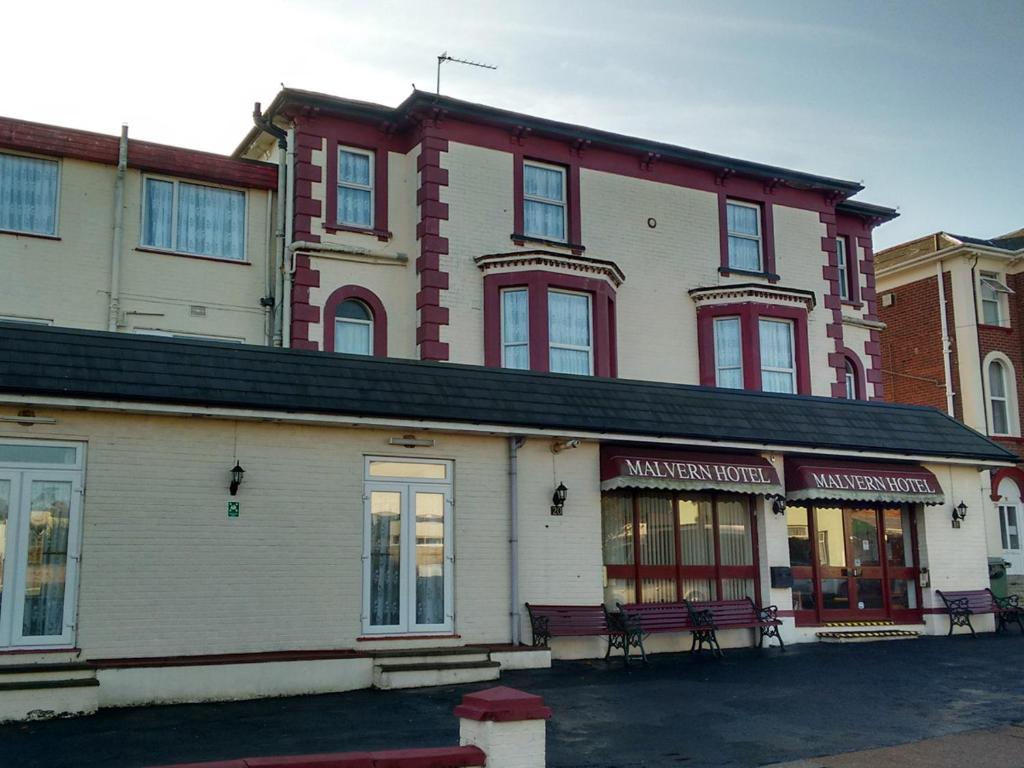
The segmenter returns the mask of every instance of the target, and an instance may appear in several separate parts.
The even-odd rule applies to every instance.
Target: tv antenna
[[[496,70],[498,66],[452,57],[445,52],[437,57],[437,93],[439,96],[440,90],[440,85],[441,65],[445,62],[452,62],[492,70]]]

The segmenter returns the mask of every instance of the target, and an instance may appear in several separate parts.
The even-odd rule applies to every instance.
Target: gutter
[[[111,269],[108,308],[108,330],[114,332],[118,331],[120,316],[120,272],[122,256],[124,220],[124,193],[128,151],[128,125],[123,123],[121,130],[114,197],[114,215],[111,260]]]

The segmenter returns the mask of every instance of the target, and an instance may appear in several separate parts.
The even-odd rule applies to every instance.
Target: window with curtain
[[[589,375],[593,373],[593,351],[591,327],[591,300],[588,294],[549,290],[548,295],[549,367],[550,372]]]
[[[715,318],[713,326],[714,332],[715,366],[716,386],[721,387],[742,389],[744,385],[743,381],[741,331],[740,318],[736,317]]]
[[[844,364],[844,375],[845,395],[846,399],[858,399],[856,371],[852,361],[846,358]]]
[[[369,151],[352,148],[339,148],[337,183],[337,223],[348,226],[366,228],[373,228],[374,162],[374,154]]]
[[[757,601],[756,588],[757,557],[753,543],[753,519],[747,497],[730,494],[686,494],[640,489],[608,492],[602,495],[602,527],[606,576],[605,602],[612,608],[616,602],[667,602],[682,599],[697,601],[749,597]]]
[[[529,353],[529,335],[528,292],[526,288],[502,290],[501,298],[502,364],[504,368],[519,369],[530,369]]]
[[[1012,292],[1002,281],[999,274],[991,272],[981,272],[979,276],[981,302],[982,308],[982,321],[988,325],[1006,325],[1004,314],[1004,297]]]
[[[729,266],[736,269],[758,272],[762,271],[761,211],[758,205],[733,201],[728,201],[726,205],[729,261]]]
[[[47,235],[56,235],[58,195],[58,162],[50,160],[0,153],[0,230]]]
[[[762,390],[766,392],[796,393],[796,376],[793,337],[793,325],[791,321],[765,318],[759,318],[760,351]]]
[[[1010,434],[1009,408],[1007,394],[1006,366],[998,360],[994,360],[989,363],[988,373],[989,383],[989,398],[991,418],[991,434],[1004,435]]]
[[[170,180],[147,178],[144,187],[142,245],[181,253],[243,261],[245,257],[246,194],[240,191]]]
[[[566,173],[564,168],[525,162],[523,170],[523,234],[544,239],[559,241],[566,241]]]
[[[850,273],[848,264],[847,247],[847,242],[845,237],[838,237],[836,240],[836,246],[839,296],[842,300],[848,300],[851,294],[850,289]]]
[[[373,316],[368,307],[362,302],[355,299],[348,299],[339,304],[335,313],[334,352],[363,355],[371,355],[373,350]]]

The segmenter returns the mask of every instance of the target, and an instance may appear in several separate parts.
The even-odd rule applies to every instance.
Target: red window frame
[[[376,294],[364,287],[355,285],[345,285],[332,292],[325,302],[322,316],[323,322],[324,351],[334,352],[335,330],[335,317],[338,307],[344,302],[351,299],[357,300],[366,305],[373,318],[373,333],[372,344],[374,357],[387,357],[387,314],[383,303]]]
[[[683,579],[703,579],[713,581],[717,594],[709,599],[719,600],[724,599],[722,582],[726,579],[751,579],[754,583],[754,602],[760,604],[761,591],[757,521],[754,511],[753,497],[712,491],[696,493],[670,492],[636,489],[624,489],[605,493],[609,495],[629,495],[632,501],[633,564],[604,564],[608,578],[634,579],[634,602],[643,602],[643,579],[671,579],[675,581],[677,601],[683,599]],[[671,565],[644,565],[641,561],[641,537],[634,533],[640,530],[640,496],[643,492],[671,497],[675,555],[675,563]],[[682,563],[682,545],[678,509],[679,500],[709,499],[711,503],[714,537],[714,549],[715,565],[687,565]],[[743,566],[721,566],[721,550],[718,502],[723,497],[743,499],[747,509],[751,536],[752,564]]]
[[[791,307],[745,302],[698,307],[698,349],[701,386],[716,386],[714,331],[714,319],[721,317],[739,317],[740,323],[744,389],[758,391],[762,388],[761,373],[759,319],[791,320],[794,330],[794,354],[796,369],[796,394],[811,395],[807,310],[799,307]]]
[[[776,271],[776,263],[772,206],[771,201],[740,195],[731,195],[721,191],[718,195],[720,250],[720,273],[727,276],[731,274],[766,277],[771,282],[776,282],[780,279]],[[727,205],[730,201],[756,206],[760,209],[762,257],[762,272],[739,269],[730,266],[729,255]]]
[[[614,377],[618,374],[615,345],[615,291],[605,280],[537,270],[524,271],[489,275],[484,276],[484,358],[486,366],[500,368],[502,364],[501,292],[508,288],[525,288],[528,293],[529,343],[530,370],[544,372],[550,371],[548,324],[548,291],[552,289],[589,294],[591,299],[592,324],[593,370],[595,376]]]
[[[582,244],[581,225],[580,181],[580,165],[578,157],[572,156],[566,147],[566,156],[558,158],[530,155],[518,151],[513,153],[513,164],[514,231],[511,237],[516,244],[541,243],[568,248],[577,255],[586,250]],[[524,166],[526,162],[562,167],[565,171],[566,185],[566,228],[567,240],[563,242],[546,240],[527,235],[524,231]]]
[[[326,160],[324,227],[327,232],[349,232],[375,235],[381,241],[391,240],[392,235],[388,227],[388,161],[389,157],[388,138],[375,127],[352,124],[346,127],[343,135],[332,135],[327,137]],[[345,147],[350,147],[372,153],[374,160],[374,216],[372,228],[355,227],[337,222],[337,190],[339,151]]]

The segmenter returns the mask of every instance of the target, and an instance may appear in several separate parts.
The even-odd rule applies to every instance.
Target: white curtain
[[[768,392],[795,393],[795,369],[793,355],[792,324],[786,321],[760,319],[759,323],[760,349],[762,376],[762,390]]]
[[[435,493],[415,493],[416,516],[415,520],[416,600],[416,623],[422,625],[435,625],[445,623],[444,573],[444,495]]]
[[[540,199],[524,199],[524,233],[548,239],[565,240],[564,174],[558,170],[528,165],[524,165],[524,195],[528,198],[542,198]]]
[[[709,498],[694,499],[681,499],[678,503],[678,513],[680,530],[681,564],[685,566],[702,565],[714,565],[714,538],[712,504]]]
[[[721,557],[721,565],[730,566],[753,565],[752,539],[750,525],[750,515],[745,501],[720,498],[717,505],[719,529],[719,542]]]
[[[727,227],[729,234],[729,265],[739,269],[757,271],[761,270],[759,241],[755,238],[760,237],[757,209],[747,206],[727,204]],[[734,235],[747,235],[750,237],[735,236]]]
[[[33,481],[31,488],[31,505],[29,515],[28,549],[26,555],[25,595],[22,635],[35,637],[63,635],[63,621],[71,495],[71,482]]]
[[[722,387],[743,389],[743,383],[741,357],[741,343],[740,322],[739,318],[721,318],[714,321],[714,333],[716,372],[716,385]]]
[[[371,159],[369,155],[341,150],[339,164],[337,206],[337,219],[339,223],[359,227],[372,227]]]
[[[364,321],[354,321],[339,318],[335,320],[334,352],[363,355],[372,355],[372,325]]]
[[[528,293],[526,289],[516,289],[502,292],[502,323],[503,367],[517,369],[529,369],[529,338]]]
[[[401,494],[397,492],[373,492],[371,500],[370,542],[370,624],[376,626],[392,626],[400,623],[401,522]]]
[[[633,538],[632,497],[629,493],[603,493],[602,498],[602,519],[603,561],[605,565],[633,564],[634,560]]]
[[[550,291],[548,297],[549,333],[550,358],[549,364],[551,372],[586,375],[591,373],[590,299],[587,295]]]
[[[641,565],[674,565],[676,560],[675,549],[675,535],[672,498],[670,494],[643,493],[638,496],[638,506],[640,526],[640,543]]]
[[[56,234],[57,192],[58,182],[58,164],[53,161],[4,154],[0,154],[0,229],[51,235]]]
[[[244,259],[245,195],[240,192],[180,182],[178,186],[177,251],[240,260]]]
[[[0,609],[2,609],[3,601],[3,577],[6,558],[6,543],[8,536],[9,507],[11,490],[11,480],[0,480]]]
[[[992,431],[997,434],[1009,434],[1009,424],[1006,392],[1005,371],[1002,363],[994,360],[989,365],[989,376],[990,398],[992,417]]]
[[[147,179],[145,186],[143,221],[144,225],[142,241],[143,245],[159,248],[173,249],[173,202],[174,186],[172,182],[153,179]]]

